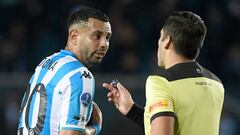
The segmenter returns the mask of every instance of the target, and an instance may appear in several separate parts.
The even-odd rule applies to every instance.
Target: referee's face
[[[164,59],[164,53],[165,55],[164,46],[163,35],[163,33],[164,35],[163,30],[161,30],[160,35],[158,42],[158,51],[157,55],[158,59],[158,66],[163,67],[165,67],[165,65],[164,62],[165,64]]]
[[[80,61],[86,66],[90,66],[101,62],[103,58],[107,52],[109,47],[109,42],[111,35],[111,27],[109,22],[104,22],[97,19],[91,18],[88,21],[88,25],[85,29],[85,30],[81,32],[78,38],[78,54],[80,58]]]

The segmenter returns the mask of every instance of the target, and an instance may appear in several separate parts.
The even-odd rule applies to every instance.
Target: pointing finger
[[[112,85],[107,83],[103,83],[103,85],[102,86],[107,89],[111,91],[116,90],[118,90],[112,86]]]

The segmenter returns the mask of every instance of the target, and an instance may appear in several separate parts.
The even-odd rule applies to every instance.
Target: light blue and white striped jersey
[[[35,72],[32,76],[29,82],[29,86],[23,98],[20,112],[20,116],[18,130],[18,135],[57,135],[61,129],[69,130],[76,130],[83,131],[86,125],[90,119],[92,110],[92,101],[94,96],[95,88],[95,81],[93,76],[89,70],[80,63],[75,55],[70,52],[66,50],[61,50],[61,51],[50,56],[46,58],[36,67]]]

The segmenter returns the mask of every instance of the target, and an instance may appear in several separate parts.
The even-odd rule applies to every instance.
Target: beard
[[[92,66],[93,65],[101,63],[103,58],[104,58],[105,55],[107,51],[105,50],[96,50],[93,52],[88,49],[87,50],[83,50],[85,51],[81,50],[85,53],[82,53],[83,63],[85,63],[84,65],[88,67]]]
[[[88,61],[88,63],[92,65],[99,64],[101,63],[103,58],[104,58],[104,55],[100,55],[95,52],[91,54],[87,61]]]

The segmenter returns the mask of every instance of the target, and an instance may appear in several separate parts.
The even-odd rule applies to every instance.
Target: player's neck
[[[66,45],[64,49],[71,52],[71,53],[75,55],[78,59],[79,60],[78,56],[77,55],[69,45],[67,45],[67,47]]]
[[[79,54],[75,53],[75,51],[69,46],[71,45],[67,45],[67,47],[66,45],[64,49],[69,51],[72,52],[83,65],[88,68],[92,66],[93,65],[91,65],[87,63],[86,64],[86,60],[83,60],[83,59]]]

